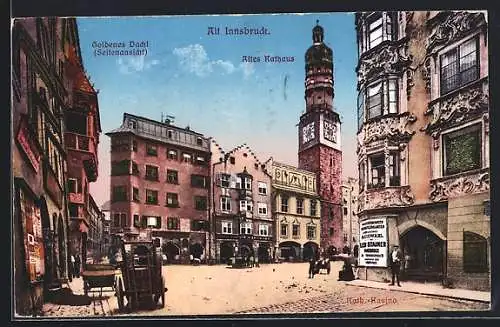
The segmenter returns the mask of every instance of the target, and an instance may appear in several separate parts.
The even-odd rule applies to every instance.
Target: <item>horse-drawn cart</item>
[[[123,260],[120,265],[122,276],[117,278],[116,287],[116,293],[119,309],[122,310],[125,308],[125,298],[127,301],[127,306],[130,311],[143,307],[154,309],[161,298],[161,307],[165,307],[165,293],[167,290],[164,279],[162,275],[162,256],[157,251],[153,241],[124,241],[122,244],[122,250]]]
[[[104,288],[110,288],[112,289],[107,291],[115,291],[115,283],[116,267],[111,264],[86,264],[84,271],[82,273],[84,290],[84,294],[87,296],[89,292],[99,292],[101,296]],[[100,289],[95,291],[91,289]]]

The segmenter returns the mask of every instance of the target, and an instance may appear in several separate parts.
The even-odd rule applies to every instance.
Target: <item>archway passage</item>
[[[196,258],[201,259],[201,257],[203,254],[204,250],[203,246],[199,243],[195,243],[190,245],[190,255],[193,255],[193,258]]]
[[[444,274],[444,268],[445,242],[435,234],[429,230],[421,226],[415,226],[402,235],[400,239],[400,243],[404,258],[403,271],[403,275],[405,279],[414,280],[422,280],[433,281],[440,280]]]
[[[295,242],[290,241],[286,241],[279,244],[280,256],[282,260],[287,261],[291,261],[291,262],[300,260],[300,244]]]
[[[308,261],[309,259],[314,258],[317,256],[319,249],[319,245],[313,242],[308,242],[304,244],[303,251],[303,260],[304,260]]]
[[[234,250],[233,246],[231,242],[222,242],[220,248],[220,262],[223,263],[228,263],[231,257],[233,257],[234,254]]]
[[[167,257],[167,262],[169,263],[177,262],[180,255],[180,251],[179,247],[172,242],[167,242],[165,245],[165,253]]]
[[[258,248],[257,251],[257,252],[259,263],[268,263],[271,261],[270,254],[270,244],[266,243],[260,243]]]

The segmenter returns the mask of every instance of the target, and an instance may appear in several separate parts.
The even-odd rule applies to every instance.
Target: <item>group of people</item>
[[[73,278],[79,278],[80,276],[81,264],[81,260],[79,254],[76,254],[76,256],[72,255],[71,255],[70,259],[71,261],[70,270]]]

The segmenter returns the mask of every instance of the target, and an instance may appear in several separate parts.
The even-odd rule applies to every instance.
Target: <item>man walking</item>
[[[392,283],[389,285],[393,286],[395,282],[395,278],[397,281],[397,285],[400,286],[400,272],[402,257],[402,253],[400,250],[398,245],[394,245],[392,252],[390,257],[391,261]]]

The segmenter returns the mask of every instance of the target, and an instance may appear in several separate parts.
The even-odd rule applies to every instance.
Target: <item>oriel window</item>
[[[370,188],[374,188],[383,187],[385,186],[385,170],[384,153],[380,153],[380,154],[373,155],[369,158],[371,165],[371,183],[369,184]]]
[[[478,38],[472,38],[459,46],[449,51],[441,56],[441,70],[440,74],[441,84],[441,96],[479,78],[479,63],[478,42]]]
[[[389,175],[390,179],[389,184],[391,186],[400,186],[400,157],[399,153],[395,152],[391,152],[389,156]]]

